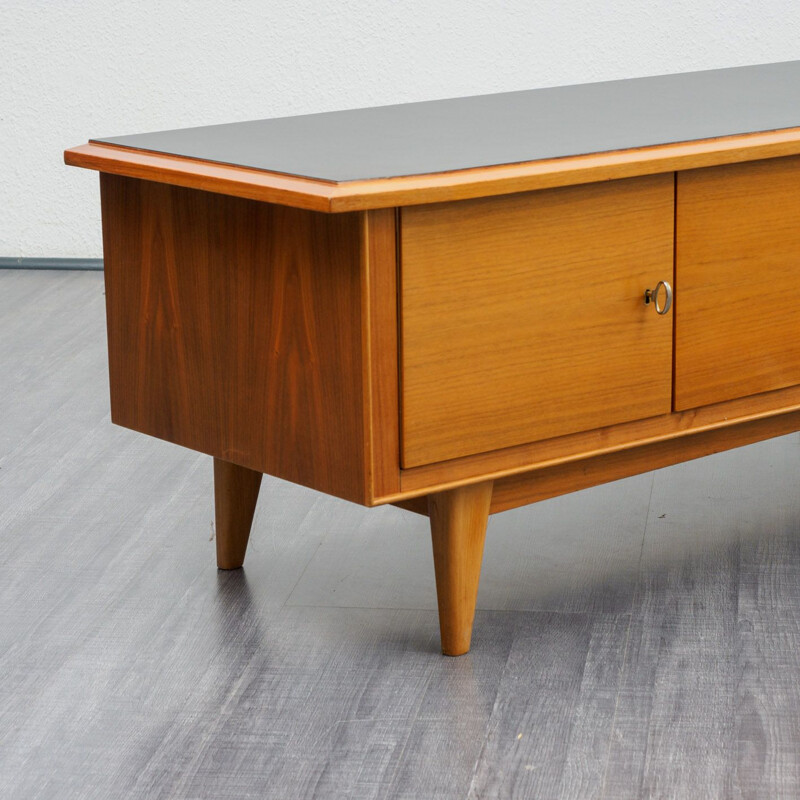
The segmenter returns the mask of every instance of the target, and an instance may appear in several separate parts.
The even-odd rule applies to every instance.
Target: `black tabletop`
[[[800,126],[800,61],[603,82],[217,125],[92,140],[133,148],[337,182],[423,174],[586,154]]]

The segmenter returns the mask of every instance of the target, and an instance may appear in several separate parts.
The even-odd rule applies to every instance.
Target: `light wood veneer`
[[[800,258],[800,157],[785,158],[678,173],[677,189],[676,316],[675,408],[681,410],[798,384],[800,380],[800,326],[796,299]]]
[[[404,209],[401,214],[402,393],[403,467],[412,467],[670,412],[672,405],[672,318],[655,314],[642,301],[644,288],[672,278],[673,175],[660,175],[606,183]]]

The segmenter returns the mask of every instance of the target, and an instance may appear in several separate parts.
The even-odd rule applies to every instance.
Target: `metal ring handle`
[[[654,290],[647,289],[645,292],[645,304],[654,303],[656,312],[660,315],[664,315],[668,313],[672,305],[673,297],[673,293],[671,285],[666,281],[663,280],[658,282]],[[665,298],[663,306],[659,304],[659,294],[662,287],[665,289]]]

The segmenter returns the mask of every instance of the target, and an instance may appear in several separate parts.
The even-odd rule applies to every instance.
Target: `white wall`
[[[800,3],[796,0],[483,0],[335,0],[195,0],[84,0],[0,0],[0,256],[100,257],[101,253],[97,174],[63,166],[62,150],[90,138],[185,126],[709,68],[800,59]]]

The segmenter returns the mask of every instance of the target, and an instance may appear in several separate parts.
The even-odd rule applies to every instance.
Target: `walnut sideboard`
[[[225,569],[242,566],[263,472],[368,506],[389,503],[430,516],[443,652],[455,656],[469,650],[487,520],[491,513],[800,429],[800,62],[783,63],[238,123],[98,140],[65,151],[66,163],[100,171],[112,418],[115,423],[209,454],[214,458],[218,566]]]

